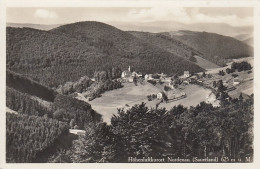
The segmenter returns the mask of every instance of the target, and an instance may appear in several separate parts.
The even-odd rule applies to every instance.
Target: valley
[[[183,30],[163,32],[151,31],[125,30],[105,23],[94,21],[83,21],[69,24],[39,25],[35,24],[9,24],[6,30],[6,100],[7,126],[6,130],[7,148],[7,162],[13,163],[52,162],[76,163],[97,162],[127,162],[128,155],[135,156],[152,156],[156,158],[170,156],[186,158],[199,155],[202,159],[204,153],[218,155],[228,154],[233,157],[244,156],[252,153],[253,149],[240,140],[246,140],[251,143],[254,94],[254,56],[253,47],[241,41],[231,37],[209,32],[199,32]]]

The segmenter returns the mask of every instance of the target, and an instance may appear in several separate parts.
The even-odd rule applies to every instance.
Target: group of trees
[[[148,102],[149,101],[151,101],[157,98],[156,94],[149,94],[151,95],[147,95]]]
[[[71,94],[75,92],[80,93],[85,92],[88,87],[92,84],[93,84],[93,82],[89,77],[85,76],[81,77],[78,81],[74,82],[67,82],[63,85],[59,85],[56,91],[61,94],[65,94],[66,95]]]
[[[121,88],[123,87],[122,83],[118,80],[114,79],[116,80],[107,79],[105,82],[99,81],[101,82],[94,82],[88,89],[87,87],[87,92],[85,93],[85,97],[89,97],[89,101],[91,101],[98,97],[101,97],[101,94],[105,92],[106,91],[112,90],[116,89]]]
[[[94,79],[98,82],[104,82],[109,79],[116,79],[121,77],[122,71],[119,67],[116,66],[116,67],[111,68],[110,70],[102,71],[95,71],[94,74]]]
[[[244,101],[235,99],[230,101],[230,104],[215,108],[210,104],[203,102],[195,107],[186,108],[181,105],[175,106],[169,111],[163,108],[155,109],[149,108],[144,104],[136,105],[128,110],[119,110],[118,115],[114,115],[111,120],[111,125],[107,125],[103,123],[91,127],[87,126],[86,131],[86,135],[75,141],[71,149],[66,152],[58,153],[50,162],[57,162],[57,158],[62,162],[127,162],[128,157],[135,157],[139,158],[146,157],[160,158],[169,156],[175,158],[186,158],[199,157],[197,158],[216,157],[226,157],[235,159],[237,161],[246,162],[246,157],[253,157],[253,98]]]
[[[7,113],[6,116],[6,161],[11,163],[15,162],[19,162],[23,163],[28,162],[32,162],[37,156],[39,152],[43,151],[50,146],[62,135],[68,133],[68,126],[67,124],[53,119],[35,116],[31,116],[18,114],[13,114]]]
[[[231,73],[235,71],[236,69],[238,72],[245,71],[253,69],[252,68],[251,64],[245,61],[238,63],[237,62],[233,62],[231,65]]]
[[[219,73],[217,73],[221,76],[224,76],[225,74],[226,73],[222,70],[219,70]]]

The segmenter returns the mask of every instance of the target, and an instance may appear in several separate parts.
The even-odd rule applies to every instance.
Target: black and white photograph
[[[205,6],[150,6],[147,1],[147,6],[121,6],[48,7],[44,6],[26,7],[6,7],[5,15],[5,51],[6,55],[5,68],[1,73],[5,75],[5,129],[5,160],[5,164],[22,163],[251,163],[255,163],[254,120],[255,55],[254,30],[254,7],[232,6],[225,7]]]

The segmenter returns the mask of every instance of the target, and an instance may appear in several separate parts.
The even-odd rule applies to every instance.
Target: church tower
[[[131,71],[130,64],[128,70],[130,73]]]

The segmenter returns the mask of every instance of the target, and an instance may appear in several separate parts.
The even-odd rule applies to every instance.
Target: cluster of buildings
[[[152,74],[147,74],[143,76],[142,74],[134,71],[132,73],[130,65],[128,69],[128,70],[123,71],[121,77],[125,82],[133,82],[134,77],[141,78],[139,77],[143,77],[146,80],[153,80],[157,82],[162,82],[166,84],[169,87],[173,89],[175,88],[175,81],[172,77],[168,77],[167,74],[162,73]],[[186,84],[192,83],[192,82],[197,80],[198,79],[195,75],[193,76],[188,72],[190,71],[184,71],[184,73],[182,76],[178,77],[184,83],[188,83]]]

